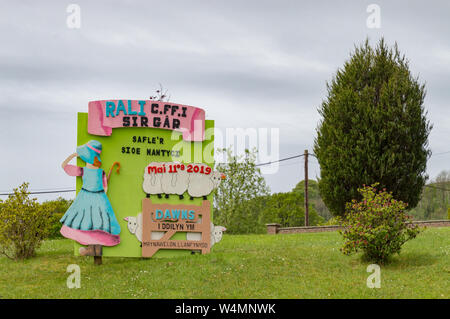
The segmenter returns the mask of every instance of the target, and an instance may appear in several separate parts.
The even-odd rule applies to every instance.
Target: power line
[[[279,162],[286,161],[292,159],[298,158],[304,156],[304,154],[301,154],[293,156],[286,158],[284,158],[279,160],[273,161],[257,164],[254,166],[261,166],[268,165]]]
[[[44,188],[37,188],[32,191],[32,192],[49,191],[62,191],[72,189],[72,186],[68,186],[64,187],[60,187]],[[10,190],[0,190],[0,193],[12,193],[12,191]]]
[[[58,190],[40,191],[34,191],[26,192],[29,194],[45,194],[58,193],[73,192],[77,191],[75,189],[71,189],[69,190]],[[1,196],[13,195],[15,193],[13,192],[6,193],[6,192],[4,193],[0,193],[0,197]]]
[[[47,194],[58,193],[73,192],[77,191],[74,189],[41,189],[43,190],[30,191],[29,194]],[[285,161],[297,158],[304,156],[304,154],[300,154],[293,156],[289,157],[280,159],[281,160],[272,161],[264,163],[257,164],[254,166],[262,166]],[[14,192],[6,192],[8,191],[0,193],[0,196],[14,195]],[[313,154],[308,154],[311,155],[316,156]]]
[[[286,167],[290,166],[299,165],[299,163],[287,163],[285,164],[279,165],[279,167]]]
[[[434,154],[431,155],[431,157],[445,154],[449,154],[450,152],[450,151],[445,151],[447,152],[442,152]]]
[[[304,154],[301,154],[297,155],[285,158],[279,160],[273,161],[257,164],[254,166],[260,166],[269,165],[275,163],[289,160],[297,158],[304,156]]]
[[[42,190],[30,191],[29,194],[48,194],[57,193],[74,192],[77,190],[75,189],[55,189],[51,190],[51,189]],[[255,164],[256,167],[268,165],[281,162],[290,160],[302,157],[305,155],[303,154],[300,154],[296,155],[280,159],[275,161],[271,161],[263,163]],[[446,191],[450,191],[450,189],[442,188],[430,185],[424,185],[424,187],[428,187],[442,190]],[[14,195],[14,192],[2,192],[0,196]],[[450,151],[439,153],[432,155],[440,155],[450,153]],[[313,153],[308,153],[308,155],[311,155],[317,159],[317,156]],[[290,164],[286,165],[280,165],[282,166],[286,166],[295,165],[293,164]]]
[[[432,185],[424,185],[424,187],[427,187],[441,190],[446,191],[450,191],[450,189],[448,189]]]
[[[41,188],[35,189],[31,192],[51,191],[62,191],[71,189],[71,187],[69,186],[65,187],[61,187],[47,188]],[[2,190],[0,193],[9,193],[12,191],[8,190]]]

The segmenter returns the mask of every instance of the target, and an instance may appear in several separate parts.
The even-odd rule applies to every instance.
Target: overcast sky
[[[450,169],[450,153],[438,154],[450,150],[450,111],[448,104],[450,97],[450,2],[446,1],[230,1],[197,0],[191,1],[1,1],[0,6],[0,173],[0,191],[8,191],[27,180],[32,190],[74,187],[75,179],[62,172],[60,164],[76,148],[76,112],[87,112],[88,101],[103,99],[147,99],[161,83],[170,90],[171,101],[205,108],[208,119],[214,119],[217,128],[280,128],[280,157],[288,157],[312,148],[319,116],[317,110],[326,93],[326,83],[348,58],[355,44],[361,44],[367,36],[374,45],[382,35],[390,45],[396,41],[409,60],[412,72],[426,83],[427,93],[425,104],[434,127],[430,137],[430,145],[434,154],[428,163],[428,173],[433,179],[441,170]],[[302,159],[282,163],[277,174],[265,175],[272,192],[289,191],[303,178]],[[67,27],[67,6],[73,2],[81,8],[81,27],[72,29]],[[371,4],[377,4],[381,10],[381,28],[368,28],[366,21],[370,14],[366,8]],[[316,161],[311,158],[310,177],[314,178],[321,173]],[[47,195],[38,199],[54,198],[59,195]],[[70,198],[75,194],[64,194]]]

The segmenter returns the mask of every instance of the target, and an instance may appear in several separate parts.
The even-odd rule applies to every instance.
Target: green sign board
[[[113,169],[108,182],[106,194],[120,228],[120,243],[110,246],[102,246],[100,256],[137,257],[143,256],[143,246],[155,245],[149,235],[144,235],[147,241],[143,240],[135,229],[143,226],[139,214],[142,214],[144,201],[150,205],[148,209],[149,217],[144,217],[148,226],[152,222],[160,228],[170,222],[171,228],[186,226],[192,228],[188,219],[192,216],[192,222],[201,220],[202,216],[194,216],[195,207],[208,207],[208,221],[212,220],[212,192],[199,197],[191,197],[188,191],[182,196],[171,194],[147,194],[143,187],[144,175],[153,173],[151,163],[166,163],[165,172],[182,167],[187,172],[189,163],[195,163],[189,174],[192,184],[198,174],[206,172],[212,175],[214,148],[214,120],[203,120],[204,137],[190,138],[183,126],[181,106],[178,115],[182,120],[177,124],[176,118],[177,113],[160,104],[161,126],[164,122],[164,111],[174,116],[170,121],[170,127],[157,127],[150,125],[142,125],[142,119],[132,120],[138,116],[140,103],[134,108],[130,106],[128,114],[126,107],[118,113],[113,108],[116,104],[108,104],[110,115],[122,115],[121,124],[111,124],[109,132],[105,120],[100,125],[106,133],[92,135],[91,113],[78,113],[77,130],[77,145],[85,145],[95,139],[101,146],[101,168],[107,175],[115,162],[120,163],[120,170],[116,173],[117,165]],[[175,232],[169,240],[177,240],[183,244],[184,249],[172,245],[171,249],[164,249],[164,244],[152,255],[156,257],[190,254],[197,246],[192,246],[187,232]],[[173,207],[165,211],[179,212],[180,219],[164,216],[164,210],[153,211],[151,205]],[[77,174],[76,181],[77,197],[84,186],[83,177]],[[74,254],[79,256],[82,245],[75,240]],[[78,156],[76,166],[86,168],[86,162]],[[184,215],[189,216],[182,226],[176,224]],[[152,121],[152,117],[146,114],[145,123],[156,123],[159,121]],[[180,208],[191,207],[189,214]],[[157,107],[147,109],[147,113],[152,113]],[[142,107],[141,118],[146,113]],[[95,150],[90,144],[89,149]],[[213,233],[208,231],[208,236]]]

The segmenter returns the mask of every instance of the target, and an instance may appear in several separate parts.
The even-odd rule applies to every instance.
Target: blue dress
[[[95,169],[84,167],[82,176],[83,184],[82,188],[69,208],[60,221],[64,225],[73,229],[86,231],[95,230],[100,230],[113,235],[118,235],[121,230],[109,200],[104,190],[103,181],[104,170],[100,169]]]

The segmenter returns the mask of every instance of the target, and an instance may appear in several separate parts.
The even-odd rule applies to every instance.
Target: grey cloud
[[[173,0],[169,1],[75,1],[81,8],[81,29],[75,30],[66,28],[66,3],[58,1],[40,1],[2,2],[0,10],[0,131],[3,150],[2,171],[0,190],[8,190],[25,180],[32,180],[32,188],[69,186],[73,181],[58,170],[59,164],[75,147],[76,111],[86,111],[88,100],[111,98],[147,98],[159,82],[169,89],[175,102],[206,107],[207,114],[216,120],[216,127],[279,127],[281,136],[281,156],[290,156],[311,149],[319,116],[316,111],[326,93],[325,84],[343,64],[356,44],[362,43],[368,36],[373,44],[383,35],[390,45],[396,41],[409,59],[413,73],[427,84],[426,108],[435,127],[430,137],[431,148],[436,152],[447,151],[450,117],[448,106],[450,76],[449,3],[445,1],[375,1],[381,8],[381,29],[366,28],[367,6],[374,1],[213,1],[199,0],[189,1]],[[279,175],[266,176],[274,192],[290,190],[302,176],[289,173],[289,166],[280,168]],[[428,169],[431,176],[448,167],[448,157],[430,160]],[[34,131],[32,119],[38,119],[42,127]]]

